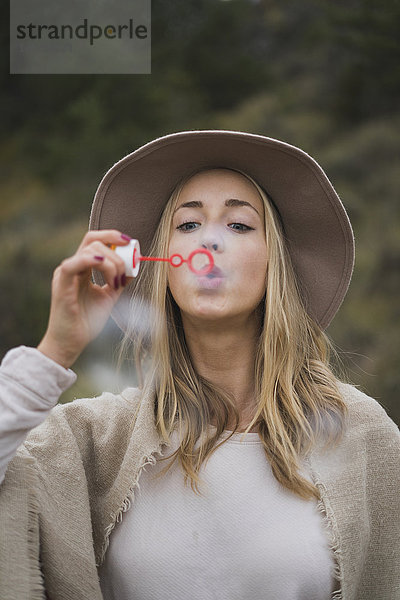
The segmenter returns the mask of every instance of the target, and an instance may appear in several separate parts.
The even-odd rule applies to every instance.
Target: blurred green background
[[[391,0],[381,3],[368,0],[324,1],[176,0],[152,2],[152,75],[8,75],[8,37],[3,35],[1,98],[1,152],[0,207],[1,245],[0,264],[1,356],[16,345],[37,346],[46,330],[50,304],[50,285],[53,271],[63,258],[74,254],[87,228],[92,199],[102,176],[118,159],[155,137],[180,130],[218,128],[240,130],[275,137],[298,146],[316,158],[331,179],[348,212],[356,238],[356,267],[347,297],[327,332],[337,347],[352,382],[380,402],[398,425],[400,421],[399,317],[400,261],[399,179],[400,137],[400,52],[399,43],[400,1]],[[60,397],[62,402],[136,384],[136,374],[128,365],[119,379],[114,377],[113,354],[121,333],[111,319],[99,337],[87,347],[72,369],[79,375],[76,383]]]

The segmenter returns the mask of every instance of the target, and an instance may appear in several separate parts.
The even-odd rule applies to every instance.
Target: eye
[[[236,231],[243,233],[247,231],[254,230],[254,228],[248,226],[242,223],[233,223],[229,225],[235,225],[239,227],[239,229],[235,228],[233,229]]]
[[[177,230],[182,230],[180,231],[187,232],[192,230],[195,228],[189,227],[191,228],[186,227],[190,225],[195,225],[199,223],[188,221],[187,221],[176,227]]]
[[[254,228],[238,222],[228,224],[233,230],[239,233],[244,233],[251,230],[254,230]],[[198,227],[193,227],[200,224],[192,221],[187,221],[176,227],[176,229],[183,232],[187,232],[192,231]]]

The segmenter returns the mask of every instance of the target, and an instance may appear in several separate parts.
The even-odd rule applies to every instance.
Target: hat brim
[[[239,169],[252,176],[267,193],[279,211],[284,227],[286,238],[306,309],[322,328],[326,329],[339,308],[347,292],[354,266],[354,238],[352,228],[343,204],[325,173],[315,160],[299,148],[272,138],[242,132],[218,130],[195,130],[169,134],[152,141],[118,161],[103,177],[95,194],[88,229],[117,229],[140,241],[142,255],[147,253],[164,208],[177,182],[183,177],[197,169],[205,167],[221,167]],[[125,331],[125,323],[119,305],[131,291],[127,288],[113,309],[112,316],[120,327]],[[94,281],[100,285],[105,285],[101,272],[93,271]]]

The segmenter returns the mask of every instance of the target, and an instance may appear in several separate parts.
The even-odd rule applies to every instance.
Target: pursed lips
[[[210,273],[207,274],[207,277],[210,278],[220,277],[220,278],[224,277],[223,271],[215,265],[214,266]]]

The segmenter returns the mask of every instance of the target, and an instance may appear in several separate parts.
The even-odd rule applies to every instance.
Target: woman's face
[[[264,212],[262,200],[251,182],[238,173],[224,169],[204,171],[193,176],[183,187],[173,216],[169,249],[169,256],[177,253],[186,259],[191,252],[198,248],[207,248],[212,254],[217,275],[211,274],[202,277],[192,272],[186,263],[179,267],[168,266],[168,285],[177,304],[181,310],[182,316],[211,320],[228,320],[234,317],[241,317],[245,320],[254,312],[264,295],[267,265],[267,251],[265,237]],[[193,265],[198,269],[202,266],[199,261]]]

